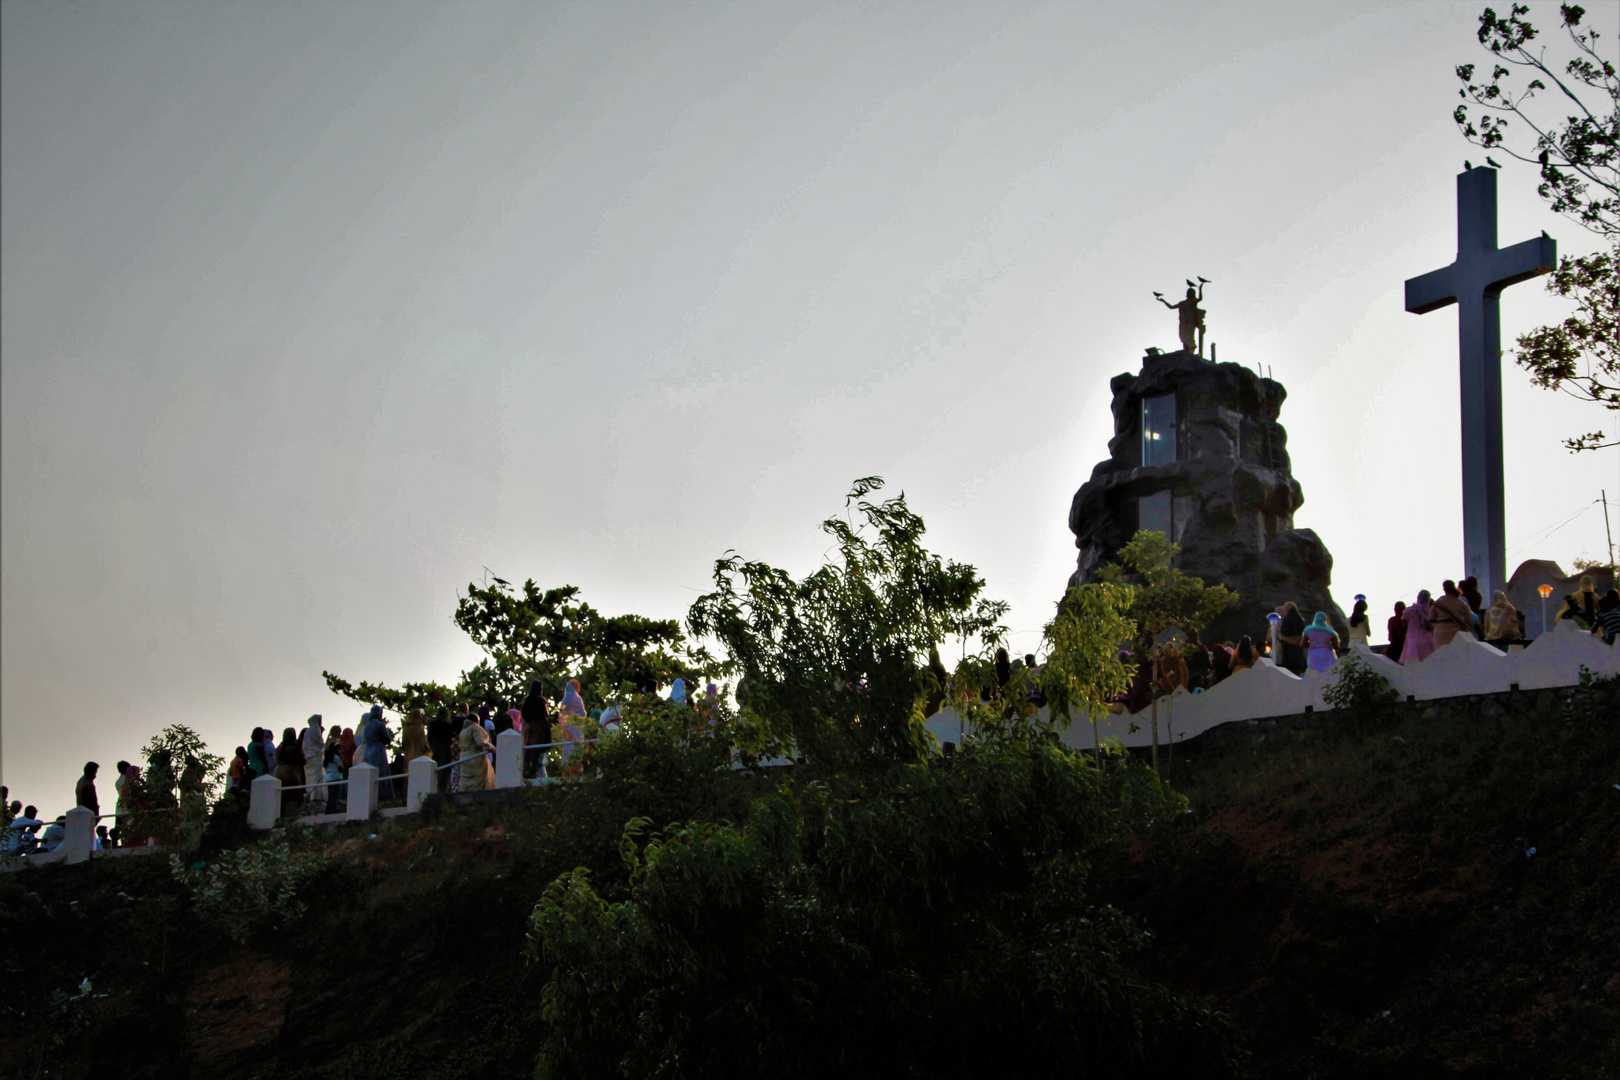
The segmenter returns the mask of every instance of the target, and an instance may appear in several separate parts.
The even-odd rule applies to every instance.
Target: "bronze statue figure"
[[[1166,307],[1179,312],[1179,334],[1184,350],[1202,358],[1205,332],[1205,310],[1197,306],[1202,301],[1203,286],[1210,282],[1200,276],[1196,287],[1193,281],[1188,280],[1186,298],[1178,304],[1170,304],[1159,291],[1153,295]]]

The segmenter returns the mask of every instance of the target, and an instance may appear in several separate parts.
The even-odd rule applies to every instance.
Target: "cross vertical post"
[[[1454,304],[1458,305],[1465,575],[1477,577],[1482,594],[1488,598],[1506,584],[1499,297],[1505,287],[1551,271],[1556,263],[1556,242],[1546,235],[1505,248],[1497,248],[1495,168],[1469,169],[1457,176],[1458,251],[1452,265],[1405,281],[1405,310],[1421,314]]]

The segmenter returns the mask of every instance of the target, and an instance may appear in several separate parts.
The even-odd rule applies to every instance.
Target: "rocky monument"
[[[1341,636],[1347,632],[1343,613],[1330,596],[1332,557],[1314,530],[1294,528],[1293,515],[1305,501],[1300,485],[1291,475],[1285,432],[1278,419],[1286,393],[1282,385],[1235,363],[1216,363],[1187,348],[1166,354],[1149,348],[1139,375],[1121,374],[1112,379],[1114,431],[1107,460],[1100,462],[1073,498],[1068,522],[1080,554],[1070,585],[1095,581],[1101,568],[1138,529],[1158,529],[1182,548],[1176,565],[1212,584],[1224,584],[1238,591],[1240,599],[1208,628],[1206,639],[1235,641],[1244,633],[1261,643],[1267,629],[1266,613],[1293,599],[1308,622],[1317,610],[1326,611]],[[1184,312],[1182,339],[1193,326]]]

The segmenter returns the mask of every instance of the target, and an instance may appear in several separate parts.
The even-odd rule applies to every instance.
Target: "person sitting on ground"
[[[37,849],[39,842],[35,832],[44,824],[39,818],[37,808],[32,805],[28,805],[12,819],[5,838],[4,854],[12,856],[30,854]]]
[[[95,830],[95,837],[93,844],[93,850],[106,850],[116,847],[116,843],[110,835],[108,827],[104,825],[98,825]]]
[[[480,718],[475,714],[470,714],[459,738],[460,764],[456,767],[459,774],[459,791],[464,792],[491,790],[494,786],[494,773],[492,764],[486,752],[490,749],[490,740]]]
[[[299,736],[294,728],[286,727],[280,745],[276,747],[277,765],[273,774],[282,783],[281,817],[294,817],[305,795],[301,789],[305,783],[305,760]],[[289,791],[289,787],[300,789]]]
[[[1370,620],[1367,614],[1368,605],[1364,595],[1357,594],[1351,616],[1348,621],[1348,635],[1350,643],[1359,643],[1364,646],[1369,646],[1370,632]]]
[[[1483,621],[1484,640],[1505,651],[1508,644],[1519,637],[1519,613],[1504,591],[1497,590],[1491,606],[1485,614]]]
[[[41,847],[46,854],[56,851],[65,840],[65,816],[59,816],[47,826],[41,837]]]
[[[1336,663],[1339,636],[1329,623],[1326,611],[1320,611],[1315,614],[1314,620],[1304,632],[1304,637],[1308,652],[1308,666],[1311,671],[1326,672]]]
[[[99,802],[95,786],[95,780],[100,766],[94,761],[85,763],[83,774],[77,783],[75,793],[77,806],[86,808],[99,817]]]
[[[1422,661],[1434,652],[1434,640],[1430,619],[1433,609],[1432,594],[1426,589],[1420,591],[1415,601],[1404,613],[1406,631],[1400,661],[1404,665]]]
[[[1302,675],[1307,666],[1304,637],[1306,622],[1293,600],[1284,605],[1284,611],[1276,633],[1282,655],[1276,659],[1278,664],[1297,675]]]
[[[1245,635],[1240,638],[1231,663],[1231,672],[1234,676],[1238,672],[1252,668],[1257,658],[1251,638]]]
[[[1599,628],[1606,643],[1613,646],[1620,631],[1620,590],[1611,588],[1597,604],[1598,613],[1597,618]]]

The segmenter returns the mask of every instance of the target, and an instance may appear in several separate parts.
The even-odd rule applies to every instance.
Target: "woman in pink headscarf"
[[[1407,628],[1400,658],[1402,665],[1424,660],[1434,652],[1435,646],[1431,621],[1434,611],[1431,593],[1427,589],[1420,591],[1414,604],[1407,608],[1403,616]]]

